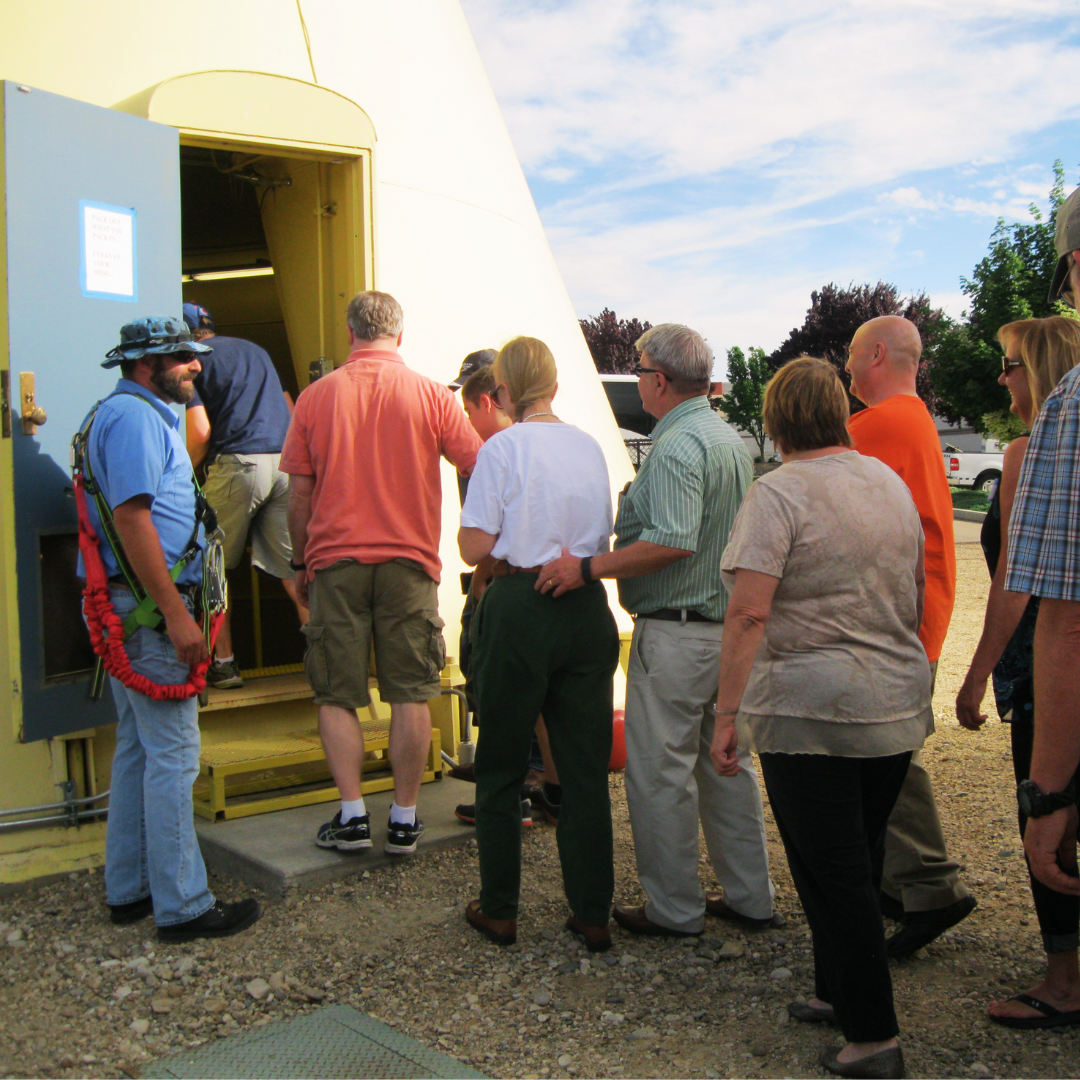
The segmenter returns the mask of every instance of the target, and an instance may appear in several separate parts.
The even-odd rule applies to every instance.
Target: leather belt
[[[723,621],[711,619],[693,609],[675,609],[665,608],[650,612],[637,614],[636,618],[643,619],[655,619],[664,621],[683,622],[694,622],[717,623]]]
[[[120,588],[130,592],[131,588],[127,580],[123,577],[117,576],[108,579],[108,583],[111,587]],[[199,587],[193,584],[185,584],[183,585],[175,585],[176,589],[181,595],[194,596]]]
[[[543,567],[540,565],[529,567],[519,567],[509,563],[508,561],[499,559],[494,561],[492,568],[492,577],[497,578],[520,573],[533,574],[538,574]]]

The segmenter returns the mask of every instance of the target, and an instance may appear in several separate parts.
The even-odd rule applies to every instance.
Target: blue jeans
[[[118,715],[107,825],[105,881],[108,904],[123,905],[152,895],[156,924],[164,927],[196,918],[213,906],[215,899],[207,885],[206,872],[194,828],[192,788],[199,771],[200,739],[197,698],[157,701],[125,687],[118,679],[109,678]],[[134,670],[158,683],[179,683],[187,680],[190,669],[179,661],[168,635],[140,627],[124,646]],[[115,611],[123,619],[137,604],[134,596],[128,589],[111,589]]]

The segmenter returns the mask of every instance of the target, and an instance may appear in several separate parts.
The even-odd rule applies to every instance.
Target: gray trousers
[[[712,865],[730,907],[752,918],[770,918],[774,893],[770,878],[760,788],[749,752],[740,749],[739,759],[744,769],[734,779],[717,776],[710,755],[723,624],[638,619],[635,626],[628,670],[626,706],[626,786],[639,880],[648,898],[646,909],[649,920],[670,929],[697,933],[704,927],[705,896],[699,881],[699,819]]]
[[[904,783],[888,822],[882,890],[902,904],[905,912],[922,912],[943,908],[971,894],[959,877],[959,864],[948,855],[930,778],[922,762],[921,749],[913,753]],[[932,685],[936,678],[937,662],[931,663]]]

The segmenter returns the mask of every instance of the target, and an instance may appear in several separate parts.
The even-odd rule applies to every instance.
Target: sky
[[[924,292],[955,318],[966,308],[960,282],[984,254],[997,220],[1029,221],[1032,202],[1045,210],[1056,158],[1064,163],[1067,193],[1080,182],[1080,6],[1073,0],[630,0],[461,0],[575,308],[581,318],[611,307],[619,316],[692,325],[707,337],[722,367],[727,348],[759,346],[771,352],[805,316],[812,290],[826,284],[893,282],[905,296]]]

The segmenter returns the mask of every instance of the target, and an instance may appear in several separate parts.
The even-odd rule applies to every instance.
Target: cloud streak
[[[1028,157],[1032,134],[1080,118],[1080,43],[1073,4],[1057,0],[846,0],[805,0],[796,7],[776,0],[534,0],[463,0],[463,4],[575,304],[584,312],[607,304],[645,318],[666,317],[673,306],[714,329],[714,347],[752,343],[743,330],[755,318],[754,341],[772,348],[806,309],[810,289],[824,283],[882,277],[904,263],[927,270],[927,244],[908,241],[913,227],[964,231],[964,249],[937,288],[953,304],[958,277],[974,265],[971,222],[978,222],[984,241],[996,217],[1026,218],[1028,204],[1045,199],[1053,156],[1080,159],[1080,140],[1042,159]]]

